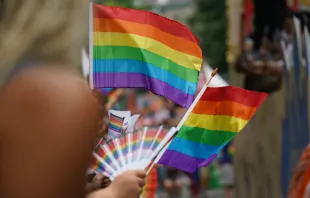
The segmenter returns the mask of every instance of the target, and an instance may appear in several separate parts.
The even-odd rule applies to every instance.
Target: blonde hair
[[[46,63],[53,63],[79,66],[82,46],[87,43],[88,21],[88,0],[3,0],[4,2],[1,9],[0,28],[0,80],[8,74],[18,62],[28,58],[32,60],[39,61]]]

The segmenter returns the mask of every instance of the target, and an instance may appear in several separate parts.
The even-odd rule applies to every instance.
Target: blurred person
[[[233,142],[230,142],[222,149],[220,158],[219,159],[220,166],[219,169],[221,174],[221,178],[220,181],[225,190],[226,198],[231,198],[233,197],[234,183],[235,178],[234,177],[233,157]]]
[[[157,197],[162,198],[164,193],[164,189],[165,191],[164,187],[165,173],[165,167],[163,166],[158,166],[157,169],[158,186],[157,193]]]
[[[169,110],[163,107],[164,108],[159,109],[155,114],[154,118],[157,124],[158,125],[159,125],[165,122],[170,119],[170,114]]]
[[[177,104],[170,100],[165,98],[163,98],[165,106],[169,113],[170,114],[166,116],[170,118],[168,119],[166,119],[163,123],[168,126],[177,126],[179,122],[182,118],[184,115],[186,111],[186,109]]]
[[[233,197],[234,183],[234,174],[233,165],[230,163],[224,163],[220,165],[221,179],[221,184],[224,188],[226,196],[226,198],[231,198]]]
[[[193,173],[192,174],[188,174],[190,179],[191,179],[191,186],[190,184],[192,195],[195,196],[195,197],[199,195],[201,187],[200,169],[197,170]]]
[[[35,0],[29,1],[7,0],[0,0],[0,91],[0,198],[7,198],[57,198],[81,198],[86,196],[84,189],[85,183],[85,173],[95,142],[96,134],[102,126],[103,109],[98,103],[98,99],[93,94],[79,73],[79,58],[83,44],[87,41],[88,2],[83,0]],[[140,171],[129,171],[117,177],[108,188],[94,192],[88,195],[89,198],[105,197],[116,198],[138,197],[144,183],[145,171]]]
[[[179,170],[171,167],[165,167],[164,170],[165,170],[163,182],[163,186],[169,198],[186,198],[190,196],[190,188],[189,190],[190,184],[190,180],[187,176],[186,174]]]
[[[244,72],[246,75],[244,81],[244,87],[249,90],[259,91],[269,93],[276,91],[281,88],[282,82],[283,63],[282,56],[282,51],[280,43],[280,40],[285,39],[284,23],[288,12],[286,4],[286,0],[254,0],[254,12],[255,16],[254,21],[254,31],[250,36],[246,38],[241,54],[237,61],[236,67],[239,72]]]
[[[224,197],[224,193],[222,189],[221,178],[221,173],[219,168],[220,168],[218,163],[216,160],[208,166],[208,187],[206,192],[206,196],[209,198],[209,197],[216,198],[220,198]]]
[[[283,29],[284,22],[287,15],[288,10],[287,9],[286,0],[254,0],[254,10],[255,14],[254,23],[254,31],[251,37],[253,38],[254,42],[254,49],[259,50],[260,50],[263,43],[263,39],[265,35],[268,40],[268,41],[272,42],[274,38],[276,32]]]

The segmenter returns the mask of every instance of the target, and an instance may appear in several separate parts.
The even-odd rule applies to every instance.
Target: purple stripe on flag
[[[171,150],[166,150],[162,157],[161,158],[158,163],[163,165],[172,167],[188,172],[192,173],[199,168],[207,166],[218,156],[215,154],[211,156],[207,159],[201,159],[189,156],[185,154],[181,153]]]
[[[97,88],[107,87],[120,88],[146,88],[150,90],[154,93],[165,97],[172,100],[182,106],[187,108],[191,105],[194,100],[195,95],[187,94],[180,90],[175,88],[168,84],[155,78],[151,78],[142,74],[134,73],[94,73],[94,87]]]

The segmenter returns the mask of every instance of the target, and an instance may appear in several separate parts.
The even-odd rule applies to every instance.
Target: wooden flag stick
[[[185,121],[188,117],[200,99],[201,97],[208,87],[211,81],[216,74],[218,70],[218,68],[216,68],[211,74],[210,78],[201,90],[185,114],[182,119],[179,123],[177,127],[177,132],[181,128]],[[173,138],[172,137],[162,149],[159,154],[152,163],[150,167],[148,169],[146,174],[148,175],[151,170],[154,166],[159,160],[163,154],[164,152],[168,147],[168,146]]]
[[[178,130],[181,128],[185,121],[188,117],[192,111],[193,109],[196,105],[205,91],[208,87],[211,81],[216,74],[218,70],[218,68],[216,68],[211,74],[211,75],[207,82],[196,97],[194,101],[188,109],[187,111],[180,122],[179,123],[177,127],[177,131]]]

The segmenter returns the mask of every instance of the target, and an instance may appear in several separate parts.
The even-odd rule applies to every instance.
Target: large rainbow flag
[[[238,134],[243,129],[257,109],[267,96],[267,94],[247,90],[240,88],[229,86],[224,87],[212,88],[207,88],[198,102],[195,106],[183,125],[162,156],[158,163],[180,169],[189,172],[194,172],[198,167],[206,166],[215,159],[220,150]]]
[[[168,98],[185,107],[189,107],[194,100],[197,84],[199,74],[202,63],[202,54],[198,40],[190,30],[185,26],[177,22],[150,12],[125,8],[105,6],[93,4],[93,35],[92,39],[93,45],[91,52],[93,60],[92,65],[92,80],[94,88],[146,88],[150,90],[154,93]]]

